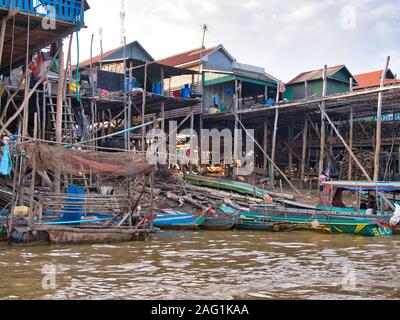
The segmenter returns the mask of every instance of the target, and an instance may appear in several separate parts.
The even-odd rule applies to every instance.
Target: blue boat
[[[206,210],[201,213],[196,215],[197,214],[189,214],[175,211],[177,212],[168,211],[168,213],[157,213],[156,218],[153,222],[153,226],[159,228],[163,229],[178,230],[196,230],[200,228],[198,227],[204,223],[208,214],[208,210]]]

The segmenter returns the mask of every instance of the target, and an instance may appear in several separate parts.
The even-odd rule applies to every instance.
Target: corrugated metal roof
[[[354,89],[363,89],[372,87],[376,87],[380,86],[381,79],[382,73],[383,75],[383,70],[379,70],[371,72],[355,75],[355,76],[359,84],[359,86],[355,86]],[[393,84],[400,81],[398,80],[396,81],[394,76],[390,69],[388,71],[387,78],[390,78],[385,80],[385,85],[392,84]]]
[[[300,74],[286,84],[291,84],[300,83],[308,81],[322,79],[323,77],[323,69],[317,69],[319,70],[307,71],[309,72],[304,72]],[[327,77],[331,77],[337,72],[346,66],[344,65],[337,65],[339,66],[328,67],[327,72]]]
[[[207,48],[202,50],[202,48],[198,48],[178,54],[165,58],[158,60],[157,62],[164,65],[175,66],[179,66],[188,64],[192,62],[195,62],[201,59],[201,55],[203,57],[207,55],[219,47],[220,46],[214,46],[216,47]]]

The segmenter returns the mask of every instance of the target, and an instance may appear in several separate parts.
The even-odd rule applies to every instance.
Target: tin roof
[[[219,47],[220,46],[214,46],[216,47],[206,48],[198,48],[194,49],[181,53],[165,58],[158,60],[157,62],[164,65],[175,66],[180,66],[192,63],[200,60],[202,56],[204,57]]]
[[[362,89],[381,86],[380,85],[381,79],[383,72],[383,70],[376,70],[378,71],[369,72],[361,74],[355,75],[356,79],[359,84],[360,85],[353,88],[355,89]],[[395,77],[391,70],[389,68],[388,71],[386,75],[385,85],[392,84],[399,81],[399,80],[396,81]]]
[[[300,83],[308,81],[322,79],[324,70],[323,69],[320,69],[316,70],[304,72],[300,74],[286,84],[291,84]],[[327,78],[331,77],[339,71],[344,68],[346,68],[345,65],[336,65],[338,66],[328,67],[327,72]]]

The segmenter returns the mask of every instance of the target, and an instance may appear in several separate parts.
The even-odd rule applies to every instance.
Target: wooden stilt
[[[268,154],[268,120],[269,119],[265,118],[264,123],[264,129],[263,144],[263,148],[264,152]],[[267,175],[268,164],[268,160],[264,158],[263,167],[263,172]]]
[[[279,109],[276,109],[275,112],[275,118],[273,132],[272,143],[271,162],[274,163],[275,163],[276,157],[276,149],[277,133],[278,129],[279,113]],[[274,185],[275,177],[275,170],[273,165],[271,163],[270,168],[270,177],[272,185]]]
[[[378,97],[378,101],[376,131],[376,141],[375,145],[374,166],[374,182],[378,182],[379,178],[380,164],[381,140],[382,122],[382,118],[383,96],[383,92],[379,92]],[[387,57],[385,68],[382,74],[381,79],[380,87],[383,88],[386,77],[386,73],[387,73],[389,67],[390,57]]]
[[[293,146],[293,123],[292,121],[288,128],[288,139],[289,137],[288,144],[289,145],[288,152],[288,163],[289,175],[291,176],[293,169],[293,152],[292,154]]]
[[[165,104],[163,99],[161,102],[161,129],[164,133],[165,129]],[[164,68],[161,68],[161,95],[163,96],[165,95],[164,80],[165,82]]]
[[[305,178],[305,171],[306,163],[307,149],[308,129],[308,119],[306,116],[304,119],[303,139],[302,151],[301,168],[300,182],[302,189]]]
[[[354,112],[353,107],[350,108],[349,131],[349,146],[350,150],[353,150],[353,144],[354,126]],[[353,171],[351,155],[349,153],[349,159],[348,176],[348,180],[351,181],[352,179]]]
[[[4,46],[5,36],[6,32],[6,28],[8,17],[6,16],[4,17],[3,17],[1,21],[0,46],[0,66],[2,62],[2,61]]]
[[[325,147],[326,137],[326,130],[325,121],[323,113],[321,115],[321,125],[320,146],[320,152],[319,167],[319,171],[318,175],[322,173],[324,169]],[[323,88],[322,97],[325,97],[327,93],[327,65],[324,66],[323,77]],[[321,104],[322,110],[326,111],[325,110],[325,105],[326,105],[325,101],[322,101]]]
[[[57,97],[56,120],[56,142],[60,144],[62,143],[62,130],[63,108],[63,102],[64,94],[63,83],[64,72],[63,67],[64,69],[64,63],[63,44],[60,40],[59,45],[60,54],[59,52],[59,69],[58,76]],[[60,171],[55,172],[54,183],[55,193],[60,193],[61,173]]]
[[[145,141],[146,129],[144,125],[145,123],[145,109],[146,101],[147,81],[147,73],[148,65],[147,60],[144,67],[144,84],[142,102],[142,125],[143,125],[142,132],[142,152],[146,152]]]
[[[29,213],[29,218],[28,222],[30,228],[31,227],[33,222],[34,200],[34,193],[36,181],[37,168],[36,153],[36,149],[35,149],[32,156],[33,157],[32,162],[32,176],[30,192]],[[36,112],[34,115],[34,139],[35,141],[38,137],[38,115]]]

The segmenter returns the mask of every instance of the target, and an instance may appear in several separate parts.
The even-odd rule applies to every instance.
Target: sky
[[[391,56],[390,69],[400,75],[400,0],[322,0],[318,1],[300,0],[156,0],[125,0],[126,19],[125,24],[127,42],[138,40],[156,60],[201,46],[202,36],[202,24],[207,24],[209,29],[206,35],[205,43],[207,47],[222,44],[238,62],[263,67],[268,73],[281,80],[288,81],[301,72],[322,68],[325,64],[329,66],[345,64],[353,74],[377,70],[384,68],[387,56]],[[93,55],[100,54],[100,44],[99,29],[103,27],[103,44],[104,52],[120,45],[121,25],[120,18],[121,0],[88,0],[91,8],[86,14],[86,28],[79,33],[81,61],[90,57],[90,36],[94,34]],[[75,63],[77,56],[75,43],[71,53]]]

